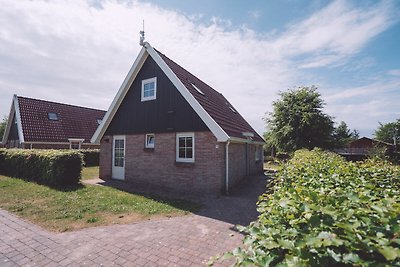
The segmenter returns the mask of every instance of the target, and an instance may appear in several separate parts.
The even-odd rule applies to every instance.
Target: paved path
[[[260,190],[260,184],[265,183],[263,177],[259,177],[232,196],[204,199],[205,208],[197,214],[142,222],[132,224],[90,228],[72,232],[60,233],[49,232],[33,224],[27,222],[5,211],[0,209],[0,266],[204,266],[210,257],[234,248],[241,244],[242,235],[234,230],[234,224],[256,219],[255,203]],[[227,265],[230,262],[222,262],[214,266]]]

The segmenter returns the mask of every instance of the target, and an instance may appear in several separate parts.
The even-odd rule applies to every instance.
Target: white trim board
[[[160,56],[152,47],[149,43],[145,42],[143,47],[127,75],[101,123],[91,139],[91,143],[99,143],[119,107],[123,100],[146,59],[149,54],[152,58],[170,80],[193,109],[211,131],[217,139],[218,142],[225,142],[231,138],[228,135],[220,126],[204,109],[178,78],[175,74],[168,66]]]
[[[148,54],[145,47],[143,47],[124,80],[119,89],[111,104],[102,121],[98,128],[96,130],[91,139],[91,142],[99,144],[101,139],[103,136],[111,121],[122,102],[137,75],[144,63],[147,58]]]

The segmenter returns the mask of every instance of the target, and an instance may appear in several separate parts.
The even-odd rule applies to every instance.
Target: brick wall
[[[234,186],[247,176],[254,175],[262,173],[263,169],[263,165],[262,146],[260,145],[237,143],[230,143],[229,148],[229,186],[230,188]],[[258,153],[260,153],[260,159],[256,161],[255,153],[258,145],[259,148]]]
[[[176,137],[175,133],[155,134],[155,146],[154,150],[144,148],[145,140],[145,134],[125,136],[126,143],[125,176],[125,181],[134,183],[150,185],[151,187],[183,192],[206,193],[214,193],[219,194],[224,192],[225,188],[225,143],[218,143],[211,132],[195,132],[195,163],[180,163],[176,162]],[[242,180],[245,176],[262,173],[263,168],[262,149],[259,150],[260,156],[260,160],[256,162],[255,157],[256,145],[248,144],[247,147],[248,151],[246,160],[246,144],[231,143],[229,146],[229,182],[230,188]],[[101,141],[100,158],[100,178],[106,179],[110,179],[112,175],[112,136],[104,136]]]
[[[225,168],[224,151],[224,145],[217,142],[212,133],[208,132],[195,132],[195,163],[176,163],[176,137],[175,133],[164,133],[155,135],[155,146],[154,150],[144,149],[145,139],[145,134],[133,135],[126,135],[125,181],[146,184],[159,188],[175,191],[199,193],[215,193],[219,194],[224,187]],[[112,144],[112,136],[105,136],[101,142],[100,165],[100,178],[111,178]],[[103,140],[109,139],[108,144]]]

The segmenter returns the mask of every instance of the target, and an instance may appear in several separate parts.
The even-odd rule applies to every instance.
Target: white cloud
[[[395,76],[400,76],[400,69],[391,69],[393,70],[389,70],[388,73],[389,74]]]
[[[383,2],[379,5],[375,5],[368,8],[358,9],[351,8],[347,2],[342,0],[333,2],[325,8],[317,12],[307,19],[291,26],[275,41],[275,45],[288,56],[296,56],[306,54],[315,56],[315,63],[308,62],[302,67],[316,67],[325,66],[348,57],[359,51],[368,41],[386,29],[392,22],[392,12],[390,11],[391,5],[387,2]]]
[[[263,116],[266,111],[271,111],[271,103],[277,96],[278,91],[304,83],[307,68],[327,66],[356,53],[370,40],[388,27],[391,23],[388,5],[384,3],[359,10],[349,7],[344,1],[336,1],[307,19],[291,26],[279,34],[257,33],[244,26],[233,30],[231,21],[215,18],[206,24],[199,22],[197,14],[186,16],[171,10],[166,10],[151,4],[138,2],[102,1],[101,6],[81,1],[25,1],[1,0],[0,17],[0,114],[7,114],[13,93],[21,95],[105,109],[107,109],[140,49],[138,42],[143,18],[145,22],[146,39],[151,44],[226,96],[235,107],[261,134],[264,130]]]

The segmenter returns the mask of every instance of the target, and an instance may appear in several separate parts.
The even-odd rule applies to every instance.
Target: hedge
[[[81,153],[82,153],[83,156],[84,166],[88,167],[93,166],[99,166],[99,160],[100,150],[98,149],[83,149],[78,151]]]
[[[399,167],[383,161],[369,160],[357,163],[347,162],[338,155],[316,150],[316,151],[298,151],[279,173],[276,180],[260,198],[258,204],[259,218],[248,226],[239,229],[247,234],[244,240],[244,246],[227,253],[226,257],[234,257],[237,266],[247,265],[266,266],[400,266],[400,174]]]
[[[0,149],[0,174],[15,177],[48,185],[75,185],[79,183],[82,167],[82,154],[77,151],[69,150],[37,150],[7,149]]]

